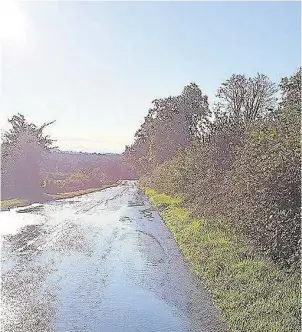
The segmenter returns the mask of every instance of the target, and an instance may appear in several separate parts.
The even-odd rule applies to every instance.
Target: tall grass
[[[152,204],[160,210],[163,219],[172,232],[186,259],[190,262],[196,273],[201,279],[212,294],[216,304],[221,310],[231,332],[247,331],[260,332],[295,332],[300,331],[300,278],[296,275],[289,275],[268,259],[257,256],[252,248],[245,242],[243,238],[232,229],[222,220],[217,219],[209,220],[194,218],[190,212],[180,206],[181,199],[158,193],[154,189],[144,188],[145,192],[150,199]]]

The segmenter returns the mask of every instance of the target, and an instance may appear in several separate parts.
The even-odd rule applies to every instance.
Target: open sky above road
[[[49,129],[49,133],[58,140],[59,147],[66,150],[122,152],[125,145],[131,143],[134,135],[155,98],[179,94],[185,85],[195,81],[212,102],[219,85],[233,73],[254,75],[258,72],[264,73],[277,83],[285,76],[289,76],[300,66],[301,20],[301,2],[120,2],[23,2],[14,4],[10,1],[3,3],[1,25],[1,130],[8,128],[7,118],[18,112],[23,113],[28,120],[40,124],[46,121],[57,120]]]

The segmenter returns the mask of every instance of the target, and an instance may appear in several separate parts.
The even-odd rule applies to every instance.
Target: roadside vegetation
[[[60,199],[72,198],[74,197],[83,195],[99,191],[104,190],[104,189],[114,187],[119,185],[120,181],[117,181],[117,182],[110,184],[104,184],[97,188],[91,188],[73,191],[67,192],[60,192],[56,194],[45,194],[47,198],[52,200],[53,199],[57,200]]]
[[[103,190],[107,188],[118,186],[119,182],[114,183],[106,185],[103,185],[97,188],[92,188],[86,189],[67,192],[60,192],[56,194],[54,194],[44,193],[42,197],[39,200],[39,202],[45,202],[49,201],[56,200],[71,198],[84,195]],[[4,200],[0,201],[0,205],[1,211],[7,211],[14,208],[23,207],[31,204],[32,202],[22,199],[10,199],[8,200]]]
[[[182,207],[182,200],[168,195],[161,194],[150,188],[143,188],[154,207],[158,208],[165,222],[172,232],[186,259],[190,262],[196,273],[213,295],[215,303],[219,306],[231,332],[251,331],[256,332],[272,331],[285,332],[295,332],[300,330],[300,280],[298,275],[290,275],[279,268],[275,263],[256,254],[252,247],[246,243],[245,239],[234,230],[231,224],[222,219],[206,219],[194,218],[192,212]]]
[[[1,210],[5,210],[38,202],[42,202],[54,199],[70,198],[76,196],[81,195],[113,186],[121,179],[126,178],[130,179],[134,177],[134,173],[127,167],[122,155],[112,154],[98,154],[62,152],[56,149],[54,142],[48,135],[44,134],[44,130],[54,122],[46,123],[39,127],[32,123],[28,122],[22,114],[17,114],[8,120],[12,128],[2,134],[1,155]]]
[[[81,190],[74,191],[68,192],[61,192],[57,194],[45,194],[49,197],[53,199],[58,199],[71,198],[77,196],[79,196],[91,193],[102,190],[108,188],[113,187],[118,185],[116,182],[115,184],[109,185],[105,185],[101,187],[97,188],[92,188]]]
[[[10,200],[6,200],[0,201],[0,205],[1,211],[6,211],[12,208],[22,207],[28,205],[29,203],[29,202],[23,199],[8,199]]]
[[[155,204],[164,207],[163,216],[190,262],[214,295],[216,302],[224,312],[225,317],[233,331],[298,331],[300,326],[299,295],[299,287],[301,232],[300,214],[301,200],[301,157],[300,153],[301,95],[301,68],[291,76],[283,78],[278,86],[262,73],[252,77],[234,74],[218,88],[213,108],[209,106],[208,98],[194,82],[186,86],[180,95],[155,100],[143,123],[136,133],[133,144],[125,149],[125,156],[140,177],[140,184],[156,191],[148,192]],[[182,201],[181,206],[170,203],[171,198]]]

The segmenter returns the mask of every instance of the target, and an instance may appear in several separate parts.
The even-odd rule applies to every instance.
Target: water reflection
[[[42,205],[33,205],[31,206],[30,206],[26,208],[21,208],[16,210],[17,213],[27,213],[42,214],[43,216],[44,206]]]
[[[1,324],[3,331],[12,332],[26,332],[30,331],[37,332],[47,332],[53,331],[53,320],[57,306],[57,298],[54,286],[47,284],[46,279],[53,271],[52,263],[31,264],[28,260],[25,265],[20,262],[15,268],[2,275],[2,290],[1,299],[2,311]]]
[[[3,306],[2,325],[5,331],[17,332],[66,332],[71,331],[108,332],[175,331],[179,332],[224,331],[219,315],[213,306],[210,297],[198,281],[192,277],[186,264],[169,231],[134,184],[125,183],[119,187],[111,188],[105,191],[88,195],[72,200],[55,202],[3,214],[6,223],[15,222],[21,226],[10,231],[6,230],[2,239],[2,300]]]

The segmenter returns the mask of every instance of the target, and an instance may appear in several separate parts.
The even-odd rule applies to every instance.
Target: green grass
[[[172,232],[185,257],[192,265],[195,271],[212,294],[215,303],[221,310],[223,316],[229,327],[229,331],[234,332],[245,331],[250,332],[295,332],[300,331],[300,278],[296,275],[290,275],[283,271],[270,261],[256,255],[251,247],[245,242],[243,238],[222,220],[212,220],[194,219],[188,210],[180,207],[181,199],[160,194],[150,188],[143,188],[153,205],[159,209],[165,222]]]
[[[156,191],[150,188],[144,188],[145,193],[150,197],[152,197],[152,201],[155,206],[159,208],[163,208],[170,205],[175,205],[181,203],[182,199],[181,196],[173,197],[169,196],[169,195],[157,193]]]
[[[1,210],[3,211],[8,210],[12,208],[20,207],[25,206],[29,204],[28,201],[27,201],[23,199],[8,199],[10,200],[6,200],[0,201]]]

